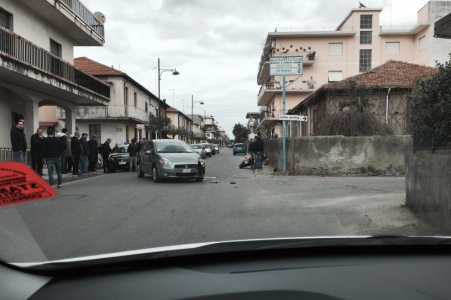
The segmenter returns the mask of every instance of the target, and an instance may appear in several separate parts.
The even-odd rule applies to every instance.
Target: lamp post
[[[160,120],[161,112],[161,107],[160,90],[160,86],[161,76],[163,72],[172,72],[172,75],[179,75],[180,73],[175,69],[161,69],[160,66],[160,58],[158,58],[158,112],[157,116],[158,120],[157,126],[158,134],[157,138],[161,138],[161,131],[162,131],[160,123],[161,123],[161,118]]]
[[[202,105],[205,103],[201,101],[194,101],[193,96],[192,94],[192,102],[191,119],[192,123],[191,124],[191,144],[193,141],[194,133],[193,128],[194,130],[194,126],[193,111],[193,107],[195,102],[200,104]]]

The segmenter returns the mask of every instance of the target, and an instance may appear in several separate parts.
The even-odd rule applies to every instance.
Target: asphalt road
[[[405,200],[405,180],[401,177],[361,177],[273,176],[265,174],[255,176],[251,170],[238,168],[242,155],[233,156],[230,149],[222,148],[220,153],[206,159],[207,170],[204,182],[186,181],[175,181],[155,184],[149,175],[139,179],[134,172],[119,172],[66,183],[55,198],[0,208],[0,258],[10,261],[34,261],[51,260],[129,250],[189,243],[242,239],[285,237],[347,235],[436,235],[440,233],[418,221],[412,213],[403,205]]]

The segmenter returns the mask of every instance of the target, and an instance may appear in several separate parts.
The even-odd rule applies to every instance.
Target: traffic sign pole
[[[282,136],[283,140],[283,170],[285,173],[286,169],[286,162],[287,164],[286,157],[286,122],[284,119],[283,124],[283,132]],[[286,77],[284,74],[282,77],[282,93],[283,111],[283,115],[287,114],[286,113]]]

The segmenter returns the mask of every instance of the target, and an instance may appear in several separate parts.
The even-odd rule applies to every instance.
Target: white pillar
[[[68,135],[74,133],[76,129],[75,115],[75,111],[70,108],[66,108],[65,111],[65,118],[66,123],[65,127],[67,130]]]
[[[36,131],[38,127],[39,129],[39,105],[37,101],[25,101],[26,105],[25,109],[25,113],[24,117],[25,121],[25,130],[27,141],[29,144],[29,140],[32,134],[33,135]]]

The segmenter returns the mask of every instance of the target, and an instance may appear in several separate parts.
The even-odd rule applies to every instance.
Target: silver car
[[[203,159],[207,158],[206,157],[205,148],[201,146],[203,145],[197,144],[192,144],[190,145],[193,150]]]
[[[206,156],[212,157],[210,156],[212,156],[212,152],[211,145],[208,143],[202,143],[200,144],[204,149],[205,147],[205,152]]]
[[[186,179],[194,179],[197,181],[203,181],[205,173],[205,162],[189,145],[184,142],[179,140],[162,139],[160,140],[151,140],[143,145],[138,155],[138,166],[136,169],[138,177],[142,178],[146,174],[150,174],[153,178],[154,182],[159,182],[165,179],[175,178]]]

